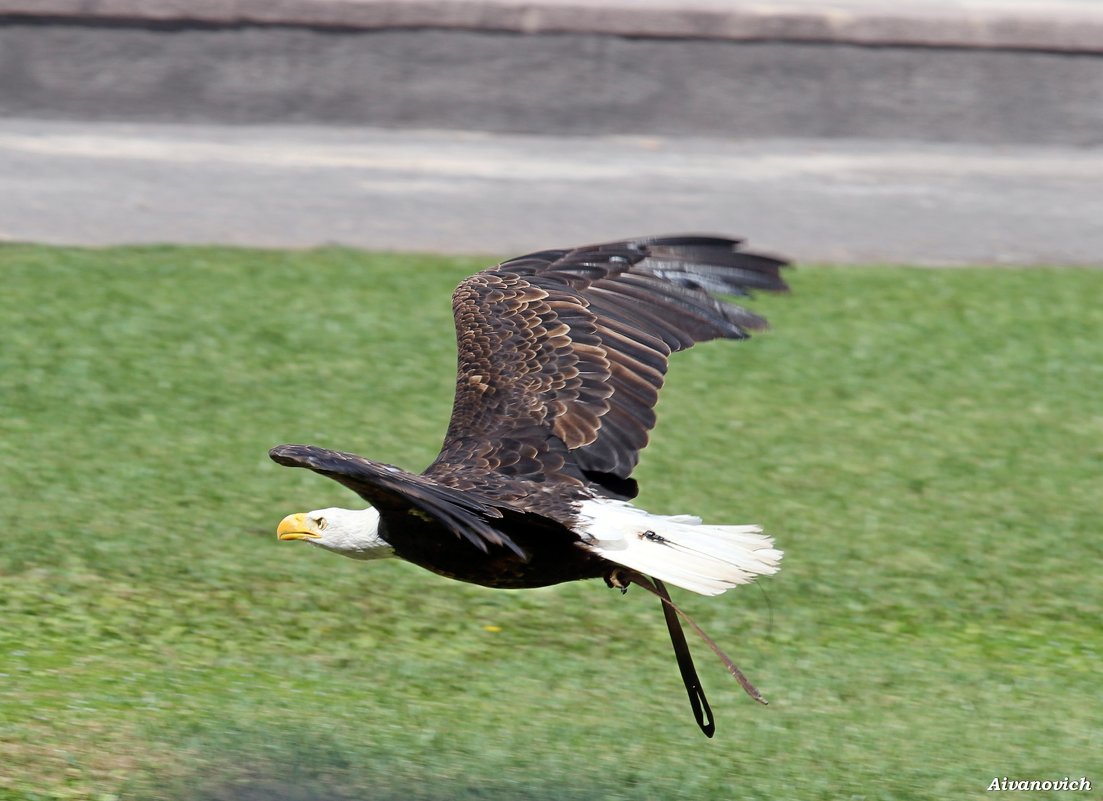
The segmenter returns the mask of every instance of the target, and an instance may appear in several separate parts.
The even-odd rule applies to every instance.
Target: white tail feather
[[[579,516],[579,532],[583,539],[582,546],[611,561],[682,588],[706,595],[717,595],[737,585],[748,583],[757,576],[776,573],[783,553],[773,547],[773,540],[756,525],[703,525],[700,519],[689,515],[657,516],[620,501],[594,499],[582,504]]]

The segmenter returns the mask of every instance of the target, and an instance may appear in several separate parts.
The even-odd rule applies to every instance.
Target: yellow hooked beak
[[[281,541],[312,539],[321,537],[313,521],[303,512],[286,516],[280,523],[277,530],[277,537]]]

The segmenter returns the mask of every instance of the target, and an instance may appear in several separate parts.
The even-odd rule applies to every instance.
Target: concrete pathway
[[[887,261],[939,265],[970,263],[1103,265],[1103,148],[991,147],[840,140],[734,141],[694,138],[566,137],[299,126],[241,126],[98,123],[0,120],[0,239],[84,245],[131,243],[221,243],[273,247],[306,247],[331,243],[367,248],[511,255],[534,249],[639,234],[690,231],[736,234],[760,247],[802,260],[845,262]]]

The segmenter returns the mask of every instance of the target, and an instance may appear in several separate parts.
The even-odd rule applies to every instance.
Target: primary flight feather
[[[351,454],[307,445],[280,445],[269,452],[279,464],[308,468],[340,482],[372,505],[365,510],[327,509],[285,517],[277,529],[280,540],[301,540],[360,560],[396,556],[444,576],[496,588],[529,588],[594,577],[622,590],[635,583],[660,596],[680,668],[699,726],[710,737],[715,727],[664,582],[710,596],[776,571],[782,554],[756,525],[707,525],[694,516],[656,516],[630,504],[638,489],[631,475],[655,422],[654,409],[672,353],[715,338],[741,339],[766,326],[763,318],[716,295],[745,295],[754,289],[783,291],[782,260],[740,250],[738,240],[701,236],[670,236],[539,252],[510,260],[463,280],[451,297],[458,341],[458,374],[452,415],[440,454],[420,476]],[[705,637],[748,691],[761,699],[732,663]]]

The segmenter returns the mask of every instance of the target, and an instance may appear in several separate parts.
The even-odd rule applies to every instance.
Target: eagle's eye
[[[328,522],[325,517],[320,517],[320,516],[313,519],[314,522],[319,530],[324,530],[328,527]]]

